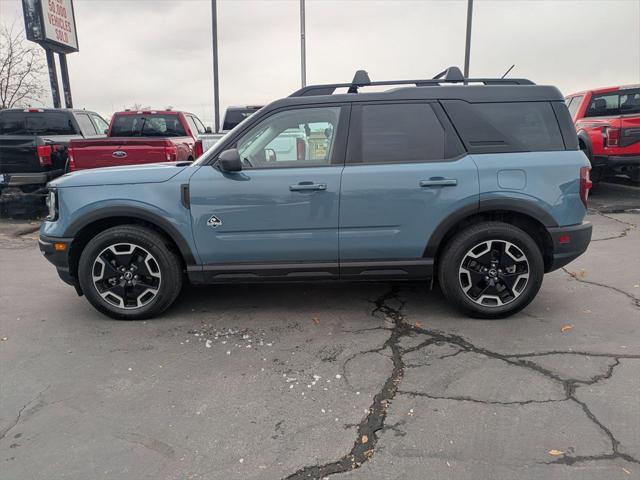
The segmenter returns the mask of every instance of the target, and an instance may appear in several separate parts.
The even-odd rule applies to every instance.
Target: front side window
[[[620,114],[620,96],[618,92],[614,93],[597,95],[593,96],[587,109],[585,116],[588,117],[611,116]]]
[[[318,166],[330,164],[332,156],[341,108],[337,106],[315,108],[295,109],[279,112],[264,119],[238,140],[237,147],[245,168],[252,168]]]
[[[415,104],[401,103],[403,104],[385,104],[363,105],[361,112],[361,126],[360,153],[350,155],[349,163],[398,163],[443,160],[445,156],[445,133],[443,128],[430,105],[425,103]]]
[[[567,101],[567,106],[572,119],[574,118],[582,101],[583,97],[582,95],[578,96],[573,97]]]
[[[77,114],[76,117],[82,131],[86,135],[92,136],[97,134],[94,126],[87,114]]]
[[[101,134],[106,133],[109,127],[108,123],[98,115],[93,114],[91,116],[97,128],[99,134]]]

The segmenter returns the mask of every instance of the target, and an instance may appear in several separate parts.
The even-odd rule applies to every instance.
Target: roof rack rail
[[[359,87],[370,86],[401,85],[413,85],[417,87],[428,86],[438,86],[449,83],[481,83],[485,85],[535,85],[532,81],[526,79],[506,78],[465,78],[459,68],[455,67],[450,67],[431,79],[411,80],[371,81],[368,74],[365,70],[358,70],[355,75],[351,83],[344,83],[313,85],[304,87],[292,93],[290,97],[314,96],[323,95],[332,95],[339,88],[348,88],[348,93],[358,93]]]

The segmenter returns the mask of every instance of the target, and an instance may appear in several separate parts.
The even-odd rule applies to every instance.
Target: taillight
[[[201,140],[197,140],[194,144],[193,149],[193,155],[196,160],[199,157],[203,154],[203,145]]]
[[[306,146],[305,141],[301,138],[297,138],[296,140],[296,144],[297,160],[301,161],[306,159]]]
[[[178,153],[177,146],[173,144],[169,141],[165,146],[165,155],[166,161],[177,161],[177,157]]]
[[[621,130],[618,128],[614,128],[608,127],[606,130],[606,146],[611,147],[615,147],[619,146],[620,136]]]
[[[590,175],[591,167],[586,166],[580,168],[580,198],[585,207],[588,208],[588,197],[589,191],[592,187],[592,182],[590,179]]]
[[[40,165],[43,166],[51,166],[52,164],[51,158],[52,150],[51,145],[44,145],[40,146],[37,146],[37,153]]]
[[[74,149],[73,147],[69,147],[67,151],[68,165],[68,170],[71,171],[77,170],[76,169],[74,154]]]

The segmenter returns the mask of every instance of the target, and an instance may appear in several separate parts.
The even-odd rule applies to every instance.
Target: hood
[[[167,181],[189,166],[191,162],[168,162],[166,163],[159,163],[138,165],[81,170],[64,175],[50,182],[49,186],[57,188],[89,186],[131,184],[154,183],[158,183]]]

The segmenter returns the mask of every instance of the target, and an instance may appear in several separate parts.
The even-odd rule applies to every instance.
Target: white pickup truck
[[[225,113],[222,124],[222,129],[220,132],[212,133],[207,133],[199,135],[199,139],[202,141],[203,151],[207,151],[212,146],[229,131],[241,122],[259,110],[263,106],[250,106],[236,106],[228,107]]]

